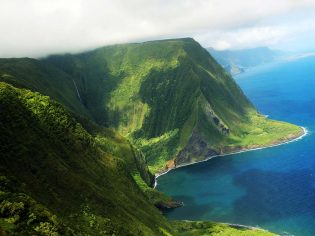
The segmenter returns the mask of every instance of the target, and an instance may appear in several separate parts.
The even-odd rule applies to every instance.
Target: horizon
[[[114,43],[92,47],[91,47],[84,49],[80,49],[72,51],[52,52],[53,53],[48,52],[42,55],[27,56],[23,56],[1,57],[0,55],[0,58],[6,59],[15,58],[17,59],[22,58],[38,59],[39,60],[44,59],[50,56],[61,55],[68,55],[66,54],[74,55],[88,52],[96,50],[105,47],[109,47],[118,45],[133,44],[138,44],[157,41],[161,41],[174,40],[179,39],[177,40],[183,39],[190,38],[194,40],[198,43],[204,48],[208,50],[214,50],[218,52],[234,52],[250,50],[262,49],[262,48],[271,50],[272,51],[280,51],[286,53],[290,53],[288,59],[292,56],[295,58],[304,57],[314,56],[315,54],[315,49],[304,50],[298,51],[287,51],[276,48],[274,48],[267,46],[260,46],[244,48],[236,48],[218,49],[214,49],[216,48],[210,46],[208,47],[203,46],[200,42],[193,38],[188,36],[186,37],[181,37],[167,38],[159,39],[145,40],[133,41],[121,43]],[[211,55],[210,51],[209,52]]]

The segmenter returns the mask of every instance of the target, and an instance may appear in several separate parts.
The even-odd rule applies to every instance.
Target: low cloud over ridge
[[[0,57],[41,56],[53,53],[68,52],[75,52],[109,44],[175,37],[193,37],[199,41],[205,46],[210,46],[220,49],[264,46],[292,48],[292,44],[297,47],[292,50],[305,48],[314,36],[315,24],[313,18],[315,11],[315,0],[309,0],[263,0],[245,0],[237,2],[233,0],[175,0],[171,1],[163,0],[155,0],[151,1],[143,0],[126,1],[122,0],[93,0],[89,1],[79,0],[0,0]]]

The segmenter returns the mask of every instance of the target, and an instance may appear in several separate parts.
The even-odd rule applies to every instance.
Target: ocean
[[[234,78],[260,112],[272,119],[290,122],[307,128],[308,133],[304,138],[297,141],[275,147],[213,158],[207,161],[173,170],[165,175],[159,177],[157,188],[176,199],[184,202],[184,207],[171,210],[165,213],[169,219],[207,220],[240,224],[260,227],[281,235],[315,236],[315,137],[314,133],[315,127],[315,57],[306,57],[301,59],[269,64],[252,68]]]

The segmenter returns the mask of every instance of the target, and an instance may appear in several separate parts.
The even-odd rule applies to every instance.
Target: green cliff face
[[[117,134],[90,121],[81,122],[85,124],[84,128],[59,103],[55,102],[48,97],[25,89],[18,89],[0,81],[0,139],[1,145],[0,150],[1,156],[0,173],[0,234],[5,235],[151,235],[197,235],[201,232],[222,232],[223,228],[226,232],[243,233],[263,233],[251,230],[240,230],[224,225],[206,222],[199,222],[196,226],[191,222],[178,222],[170,224],[153,205],[152,199],[169,201],[167,197],[161,195],[148,187],[153,177],[148,171],[141,154],[131,146],[129,142]],[[142,183],[141,190],[135,181]]]
[[[88,112],[81,102],[77,95],[73,79],[68,75],[54,66],[35,59],[26,58],[0,59],[0,81],[9,83],[16,87],[25,88],[50,96],[64,105],[72,111],[87,116],[89,116]]]
[[[81,54],[71,55],[53,56],[44,60],[71,76],[78,86],[86,108],[97,122],[105,125],[114,129],[126,137],[138,148],[144,153],[150,167],[151,171],[155,172],[165,168],[166,162],[178,164],[196,161],[203,159],[207,156],[240,150],[240,149],[268,145],[299,134],[301,128],[285,123],[268,120],[257,112],[234,81],[210,55],[194,39],[181,39],[156,41],[136,44],[129,44],[105,47]]]
[[[77,115],[84,116],[92,119],[99,124],[113,129],[129,139],[132,144],[143,152],[150,169],[154,173],[165,168],[166,163],[171,166],[201,160],[208,156],[261,146],[271,145],[284,140],[292,138],[302,132],[300,128],[283,122],[272,121],[259,114],[248,100],[234,81],[210,55],[193,39],[188,38],[109,46],[84,53],[52,56],[40,61],[32,59],[0,59],[0,79],[17,86],[31,89],[50,96],[60,102]]]
[[[106,235],[110,234],[123,235],[131,234],[136,235],[159,235],[162,231],[169,232],[170,228],[167,222],[156,208],[150,203],[134,181],[132,174],[146,174],[145,167],[141,166],[141,161],[127,141],[107,130],[100,130],[95,138],[84,129],[60,104],[55,102],[48,97],[27,90],[17,89],[5,83],[0,83],[0,125],[1,159],[0,172],[2,177],[0,199],[1,217],[6,219],[0,221],[8,232],[12,231],[18,233],[33,234],[40,230],[42,224],[46,224],[51,232],[66,232],[75,234]],[[6,191],[5,184],[9,181],[14,182],[17,187],[12,190],[12,183]],[[42,208],[46,208],[47,213],[37,216]],[[28,224],[24,224],[33,217],[40,218]],[[37,202],[41,203],[44,207],[38,206]],[[28,201],[34,202],[30,207]],[[32,196],[30,201],[28,195]]]
[[[0,59],[0,141],[1,145],[0,184],[0,232],[30,234],[56,232],[61,234],[118,235],[193,235],[194,223],[181,222],[171,225],[153,205],[163,207],[172,200],[150,187],[154,181],[153,174],[173,165],[201,160],[210,155],[231,152],[242,149],[274,144],[294,137],[301,133],[301,128],[290,124],[269,120],[258,113],[233,80],[198,43],[191,39],[175,39],[142,43],[110,46],[79,54],[58,55],[39,60],[26,58],[18,59]],[[230,227],[204,223],[202,230],[206,231]]]

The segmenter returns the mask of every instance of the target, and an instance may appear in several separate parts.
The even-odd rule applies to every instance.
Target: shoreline
[[[277,143],[266,146],[263,146],[255,148],[251,148],[234,152],[229,153],[219,154],[208,157],[207,157],[203,160],[187,163],[181,164],[175,167],[173,167],[159,173],[155,174],[155,179],[153,188],[155,189],[157,185],[157,179],[161,176],[166,174],[170,171],[179,168],[195,164],[208,161],[212,159],[213,158],[231,155],[247,152],[258,150],[275,147],[278,146],[288,144],[292,142],[294,142],[304,138],[308,133],[309,132],[306,127],[301,126],[303,133],[300,135],[291,139],[281,142],[281,141]]]
[[[269,231],[264,229],[258,226],[250,226],[241,224],[231,223],[221,222],[213,221],[209,221],[217,224],[221,224],[228,225],[228,226],[242,229],[257,230],[265,232],[271,232]],[[175,220],[177,221],[192,222],[196,222],[193,220]],[[201,220],[199,221],[203,221],[205,220]]]

